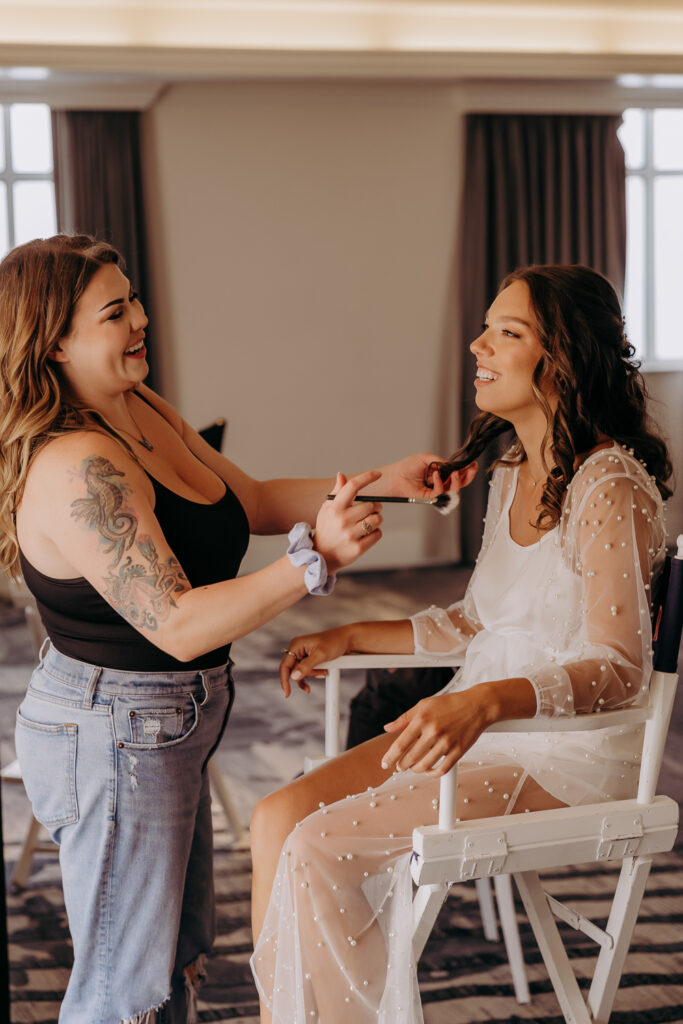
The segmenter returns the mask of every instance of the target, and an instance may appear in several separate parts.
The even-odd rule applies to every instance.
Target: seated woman
[[[459,760],[457,812],[461,820],[631,797],[636,793],[641,727],[555,734],[485,733],[493,722],[535,716],[574,715],[641,702],[651,665],[650,586],[665,552],[662,507],[671,470],[666,447],[647,420],[644,390],[613,287],[598,273],[582,266],[534,266],[506,277],[472,349],[477,358],[477,415],[464,445],[442,472],[469,465],[494,436],[513,429],[512,445],[494,467],[481,552],[464,599],[445,610],[432,607],[407,620],[356,623],[291,640],[281,666],[281,685],[288,696],[292,679],[305,690],[319,663],[352,651],[432,654],[464,652],[464,666],[440,694],[423,700],[386,727],[386,733],[357,747],[261,801],[252,820],[255,951],[252,964],[262,1000],[262,1022],[337,1024],[416,1024],[422,1017],[410,932],[412,830],[438,821],[439,777]]]

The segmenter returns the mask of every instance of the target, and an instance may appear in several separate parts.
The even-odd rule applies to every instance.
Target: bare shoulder
[[[78,430],[53,439],[44,445],[35,457],[29,471],[22,503],[23,507],[35,505],[49,516],[51,506],[54,513],[54,503],[60,504],[60,500],[73,500],[75,490],[79,492],[97,479],[114,481],[132,488],[146,496],[153,496],[153,489],[148,477],[130,453],[112,437],[95,430]]]
[[[105,458],[111,460],[121,469],[125,471],[140,472],[138,464],[125,447],[114,438],[102,431],[83,429],[69,432],[49,440],[40,450],[33,460],[30,471],[31,475],[46,476],[61,472],[90,456]]]

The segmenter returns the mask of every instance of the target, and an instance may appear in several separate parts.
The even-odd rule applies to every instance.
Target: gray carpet
[[[303,753],[322,748],[322,687],[307,698],[298,691],[288,703],[280,698],[276,674],[280,648],[296,633],[358,618],[402,616],[432,601],[445,604],[459,597],[468,570],[423,570],[416,572],[346,575],[332,598],[306,600],[271,625],[235,645],[237,699],[229,728],[216,756],[245,824],[256,800],[300,770]],[[458,886],[444,908],[422,960],[420,974],[426,1024],[536,1021],[542,1024],[561,1024],[562,1018],[528,925],[520,914],[520,925],[533,998],[529,1008],[516,1005],[503,947],[484,941],[473,886]],[[614,1024],[683,1021],[683,848],[656,860],[612,1018]],[[55,855],[37,856],[26,889],[8,897],[13,1023],[56,1021],[59,1002],[68,977],[71,951]],[[200,1008],[200,1021],[230,1021],[257,1024],[256,996],[247,965],[252,941],[248,927],[249,857],[246,851],[232,850],[222,811],[216,808],[217,846],[215,866],[218,898],[219,934]],[[26,626],[8,616],[0,631],[0,757],[4,765],[14,757],[12,738],[14,712],[30,674],[31,652]],[[550,891],[598,920],[606,914],[612,867],[591,868],[578,874],[558,872],[548,876]],[[4,785],[3,794],[7,862],[16,858],[29,810],[21,787]],[[679,799],[683,793],[683,768],[679,753],[683,739],[683,714],[678,701],[659,789]],[[595,946],[580,933],[572,933],[572,952],[580,976],[589,978]],[[361,684],[359,674],[343,683],[347,699]]]

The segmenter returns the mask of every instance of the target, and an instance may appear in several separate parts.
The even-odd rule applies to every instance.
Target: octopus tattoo
[[[161,562],[153,540],[148,536],[137,536],[138,520],[133,512],[122,508],[126,490],[125,484],[111,478],[126,476],[103,456],[92,456],[84,460],[84,474],[89,497],[73,501],[71,515],[76,519],[83,519],[91,529],[97,529],[106,546],[105,551],[114,553],[104,584],[103,595],[120,615],[136,628],[157,629],[159,622],[165,620],[173,607],[177,607],[174,596],[189,588],[189,582],[176,558],[170,556],[165,562]],[[143,561],[135,561],[133,554],[127,554],[134,544]]]

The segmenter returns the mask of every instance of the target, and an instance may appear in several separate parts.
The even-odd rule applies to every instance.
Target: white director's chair
[[[645,723],[638,794],[636,798],[455,823],[457,766],[440,780],[439,824],[414,829],[412,872],[416,888],[413,904],[413,947],[415,959],[419,959],[450,886],[458,881],[493,879],[517,997],[523,996],[526,979],[508,879],[514,878],[564,1016],[572,1024],[608,1024],[654,855],[672,849],[678,829],[679,806],[673,799],[655,794],[678,678],[676,670],[683,620],[683,538],[678,537],[678,555],[667,563],[668,589],[655,614],[654,661],[647,706],[564,718],[537,718],[496,723],[491,732],[571,732]],[[544,892],[537,872],[545,869],[604,861],[622,861],[607,926],[603,929],[580,913],[560,903]],[[410,656],[347,655],[320,666],[328,670],[326,682],[326,756],[339,751],[339,680],[342,669],[425,665],[426,661]],[[554,918],[562,920],[592,938],[600,947],[588,995],[584,1000]],[[430,659],[428,665],[449,664],[448,660]]]

